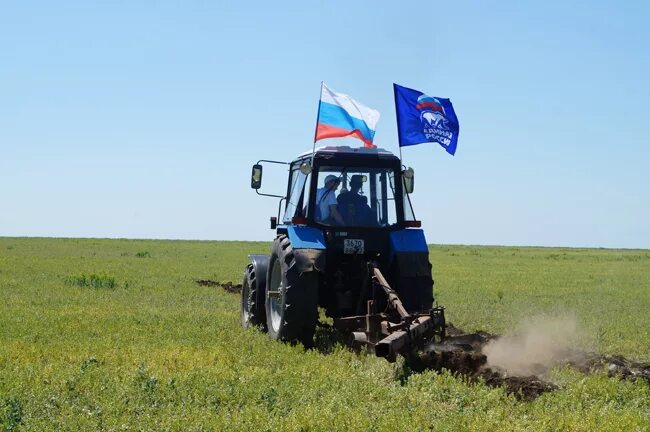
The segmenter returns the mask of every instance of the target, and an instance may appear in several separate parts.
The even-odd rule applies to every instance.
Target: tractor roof
[[[400,159],[396,156],[387,150],[380,148],[372,148],[358,147],[354,148],[347,146],[323,146],[325,147],[320,147],[315,150],[315,157],[323,156],[330,157],[344,157],[348,156],[355,157],[362,157],[366,156],[375,159]],[[310,150],[298,156],[297,160],[311,155],[312,151]]]

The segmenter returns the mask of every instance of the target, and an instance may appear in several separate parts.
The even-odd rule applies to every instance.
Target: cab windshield
[[[392,225],[397,223],[397,217],[395,195],[395,171],[390,168],[384,168],[321,166],[318,171],[317,186],[314,207],[314,221],[322,225],[345,226],[380,227]]]

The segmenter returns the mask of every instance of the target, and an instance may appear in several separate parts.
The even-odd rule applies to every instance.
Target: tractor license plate
[[[364,254],[364,239],[344,239],[344,254]]]

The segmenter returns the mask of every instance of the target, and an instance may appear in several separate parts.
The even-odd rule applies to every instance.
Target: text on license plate
[[[364,254],[364,239],[344,239],[344,254]]]

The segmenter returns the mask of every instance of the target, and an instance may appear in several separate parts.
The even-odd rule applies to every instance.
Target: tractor
[[[424,233],[415,217],[409,196],[414,186],[414,173],[411,168],[405,169],[399,157],[381,148],[359,148],[327,146],[304,153],[290,163],[270,160],[260,160],[252,167],[251,186],[258,194],[279,198],[278,213],[269,221],[276,234],[269,255],[250,255],[250,262],[245,269],[241,295],[241,323],[244,328],[257,327],[267,332],[272,339],[311,346],[321,310],[333,320],[333,326],[344,334],[350,346],[357,350],[366,349],[391,361],[428,341],[442,340],[445,336],[444,307],[434,306],[432,272]],[[289,167],[286,195],[260,193],[264,164],[282,164]]]

